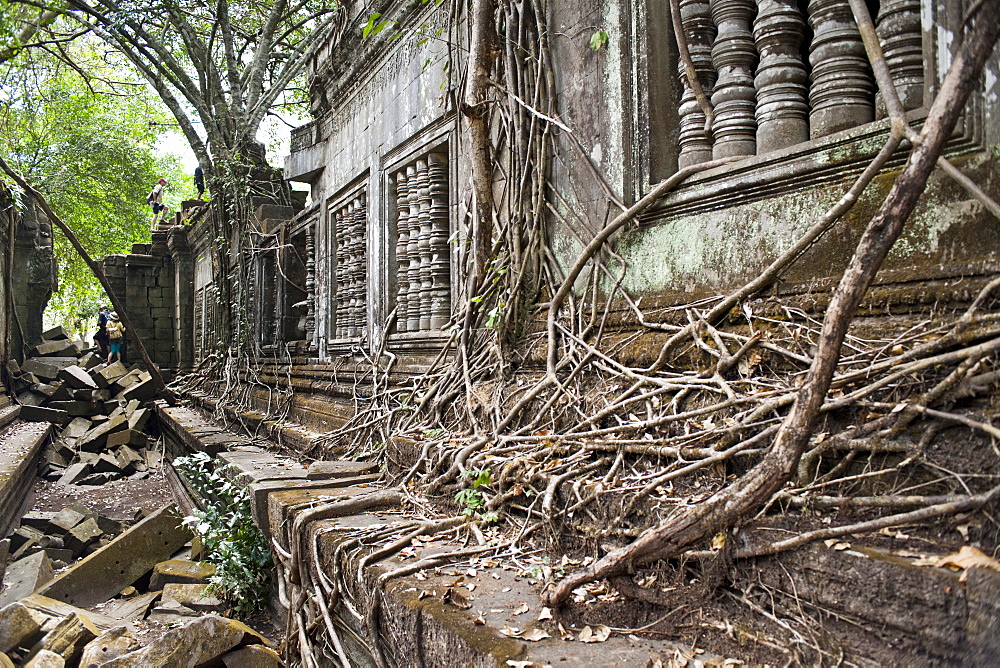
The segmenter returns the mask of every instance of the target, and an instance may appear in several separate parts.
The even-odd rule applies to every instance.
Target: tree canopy
[[[0,90],[4,94],[0,114],[0,151],[9,164],[40,190],[73,228],[89,250],[96,256],[128,252],[132,243],[148,240],[150,215],[144,197],[158,177],[165,176],[175,183],[185,178],[177,161],[158,157],[154,149],[170,120],[147,85],[133,77],[100,42],[91,37],[76,39],[70,47],[73,65],[44,50],[27,49],[0,66]],[[60,286],[47,315],[49,320],[73,327],[76,321],[88,326],[97,305],[107,300],[90,271],[59,233],[54,240],[60,271]],[[173,196],[179,199],[179,183]]]

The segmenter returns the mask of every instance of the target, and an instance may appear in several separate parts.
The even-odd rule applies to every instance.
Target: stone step
[[[0,536],[6,535],[19,519],[21,506],[35,479],[34,473],[37,467],[43,447],[51,432],[51,426],[47,423],[14,423],[0,433]]]

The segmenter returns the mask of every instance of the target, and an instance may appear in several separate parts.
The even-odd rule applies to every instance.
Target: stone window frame
[[[374,305],[375,322],[384,323],[395,307],[397,291],[396,236],[395,224],[397,220],[395,191],[393,176],[395,172],[423,156],[432,153],[442,153],[447,156],[449,225],[448,232],[450,290],[449,295],[449,314],[453,313],[457,297],[461,289],[458,266],[460,260],[457,245],[453,243],[459,230],[456,176],[458,158],[457,126],[455,112],[450,112],[382,156],[379,165],[379,254],[383,261],[378,274],[379,286]],[[446,344],[451,334],[446,329],[399,333],[394,326],[388,336],[388,349],[415,352],[438,350]],[[383,326],[374,327],[373,344],[379,344]]]
[[[778,196],[855,176],[860,173],[881,148],[891,126],[887,119],[880,119],[782,149],[741,158],[730,164],[694,175],[641,219],[646,222],[669,216],[723,208],[737,201],[744,202]],[[681,88],[676,73],[677,56],[668,13],[659,10],[657,0],[634,0],[631,4],[633,33],[631,37],[637,56],[633,61],[631,82],[633,106],[632,130],[634,143],[638,150],[635,178],[629,185],[639,196],[676,171],[679,150],[677,132]],[[921,24],[924,58],[924,106],[908,112],[908,117],[918,130],[952,57],[947,47],[952,29],[960,23],[968,0],[921,0]],[[981,97],[973,94],[947,148],[946,155],[959,155],[983,150],[984,107]],[[885,168],[898,168],[906,158],[901,151]],[[643,90],[636,82],[644,78],[661,82]],[[658,119],[650,115],[652,108],[668,110]],[[655,40],[652,35],[668,31],[666,40]]]
[[[366,199],[364,229],[362,244],[367,281],[364,286],[364,302],[370,304],[373,287],[372,236],[373,220],[369,170],[365,170],[327,199],[317,223],[324,226],[322,241],[316,244],[316,251],[322,249],[323,257],[316,262],[317,271],[322,273],[325,290],[321,297],[317,293],[317,299],[322,298],[323,308],[322,324],[316,323],[317,336],[325,341],[326,351],[333,354],[346,352],[368,337],[371,330],[371,309],[365,307],[361,331],[352,337],[337,337],[336,315],[338,288],[336,280],[337,262],[336,234],[333,228],[332,217],[346,205],[363,193]]]

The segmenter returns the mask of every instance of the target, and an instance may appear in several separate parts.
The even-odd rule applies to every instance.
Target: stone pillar
[[[706,95],[711,97],[716,78],[716,72],[712,64],[712,42],[717,32],[711,18],[709,2],[705,0],[680,0],[681,22],[694,68]],[[678,111],[679,121],[679,145],[678,166],[682,168],[710,160],[712,156],[712,139],[705,131],[705,116],[688,82],[683,63],[679,63],[680,79],[684,90]]]
[[[754,81],[757,92],[756,118],[757,122],[757,153],[763,153],[784,148],[809,139],[807,90],[808,76],[800,55],[800,47],[804,38],[805,24],[795,0],[759,0],[753,32],[756,46],[761,56]]]
[[[172,258],[174,269],[173,299],[174,325],[173,345],[176,352],[178,370],[192,370],[195,364],[194,339],[195,324],[194,311],[194,259],[188,240],[188,227],[173,227],[168,236],[167,244]]]
[[[810,50],[810,62],[812,66],[810,96],[810,137],[817,138],[874,121],[873,94],[873,81],[864,46],[847,0],[810,0],[808,7],[809,23],[815,33]]]
[[[397,213],[396,226],[396,244],[397,284],[396,303],[396,332],[408,332],[408,311],[409,267],[410,263],[408,246],[409,242],[409,206],[408,202],[409,194],[409,186],[405,170],[401,170],[395,174],[396,190],[396,209]]]
[[[417,181],[417,169],[415,163],[407,166],[405,172],[408,185],[407,199],[408,203],[408,212],[405,219],[408,227],[407,253],[409,260],[407,271],[407,321],[406,332],[420,332],[420,252],[419,247],[420,241],[419,208],[419,185]]]
[[[757,63],[757,52],[755,48],[751,26],[756,10],[755,0],[711,0],[711,15],[719,29],[712,50],[712,62],[719,76],[711,97],[715,112],[713,158],[755,155],[756,151],[756,91],[754,87],[753,70]]]

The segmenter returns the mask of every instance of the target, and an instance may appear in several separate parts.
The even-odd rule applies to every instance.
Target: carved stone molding
[[[894,85],[905,110],[917,109],[923,106],[924,86],[924,64],[920,12],[920,0],[883,0],[878,15],[876,29]],[[877,98],[878,118],[887,116],[880,92]]]
[[[862,40],[847,0],[811,0],[808,5],[809,23],[815,33],[810,49],[810,62],[812,68],[810,95],[810,137],[817,138],[874,121],[873,95],[874,89],[872,77]]]
[[[763,153],[784,148],[808,140],[809,136],[808,120],[809,108],[807,100],[808,88],[808,75],[800,54],[800,49],[805,33],[805,22],[795,0],[759,0],[753,31],[755,43],[761,57],[754,81],[757,92],[756,118],[757,122],[757,153]]]
[[[719,29],[712,48],[712,62],[719,75],[711,98],[715,110],[713,158],[753,155],[756,153],[756,93],[753,73],[758,57],[751,30],[756,8],[754,0],[711,0],[711,16]]]
[[[716,72],[712,64],[712,44],[717,31],[711,19],[710,6],[708,0],[680,0],[681,22],[695,70],[706,95],[711,96],[716,78]],[[679,150],[678,163],[681,168],[707,161],[712,158],[712,140],[705,132],[705,116],[688,82],[683,63],[678,63],[683,92],[678,110],[679,120]]]

